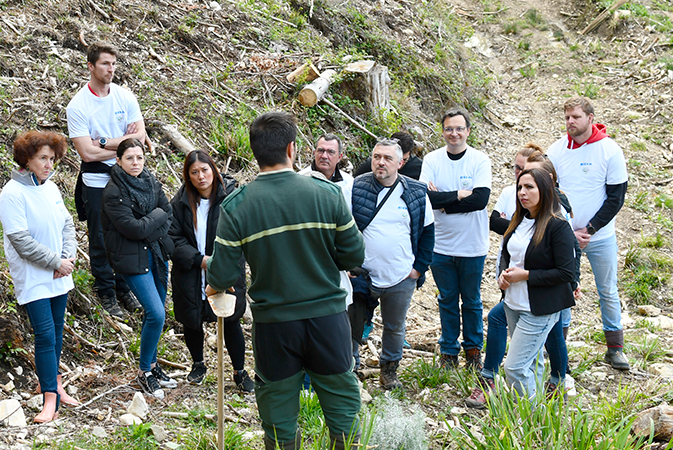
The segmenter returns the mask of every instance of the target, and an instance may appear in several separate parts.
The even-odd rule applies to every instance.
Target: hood
[[[37,178],[34,173],[24,169],[16,169],[12,171],[11,179],[16,181],[24,185],[29,186],[38,186],[42,185]],[[53,176],[55,172],[53,171],[49,173],[49,174],[45,182]]]
[[[606,126],[603,124],[592,124],[592,133],[588,140],[582,144],[579,144],[573,140],[573,138],[568,134],[568,148],[571,149],[580,147],[581,145],[594,143],[599,141],[609,136],[606,132]]]

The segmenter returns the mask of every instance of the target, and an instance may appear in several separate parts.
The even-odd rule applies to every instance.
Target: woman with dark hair
[[[210,156],[205,151],[197,150],[189,153],[185,160],[183,171],[184,183],[171,201],[175,217],[168,232],[174,243],[173,266],[171,270],[175,318],[184,325],[184,339],[193,360],[192,370],[186,378],[190,383],[198,385],[203,382],[207,370],[204,358],[204,338],[203,323],[216,321],[216,317],[206,297],[205,290],[206,285],[205,274],[208,258],[212,255],[219,215],[219,205],[235,188],[235,180],[227,176],[223,179]],[[254,384],[244,368],[245,352],[245,342],[240,323],[240,319],[246,308],[245,260],[241,257],[240,266],[241,273],[234,287],[237,300],[234,315],[224,320],[224,339],[234,370],[234,381],[238,388],[245,392],[253,392]]]
[[[522,171],[517,182],[517,207],[504,236],[498,283],[500,288],[505,291],[504,305],[511,342],[504,366],[508,382],[514,386],[520,396],[534,397],[536,390],[536,365],[547,336],[559,319],[560,311],[575,305],[571,283],[575,272],[574,233],[560,209],[560,201],[549,173],[543,169],[535,168]]]
[[[24,306],[35,334],[34,358],[39,381],[39,388],[43,395],[43,409],[34,419],[34,423],[44,423],[56,419],[59,403],[76,407],[80,403],[65,392],[58,371],[62,345],[62,336],[68,293],[74,287],[72,277],[77,246],[73,220],[65,206],[57,186],[50,180],[55,162],[62,158],[67,148],[66,138],[58,133],[30,131],[19,136],[14,143],[13,156],[20,169],[12,171],[12,178],[4,187],[0,195],[0,219],[4,233],[4,247],[18,303]]]
[[[165,320],[165,303],[168,275],[168,260],[174,247],[168,233],[172,218],[172,209],[162,189],[162,185],[144,166],[144,146],[139,140],[131,138],[121,142],[117,149],[117,162],[111,169],[111,178],[103,193],[102,223],[105,247],[110,265],[116,272],[121,274],[141,304],[144,309],[140,348],[140,368],[137,380],[143,390],[156,398],[164,398],[163,387],[172,388],[177,386],[176,381],[168,377],[157,362],[157,348]]]

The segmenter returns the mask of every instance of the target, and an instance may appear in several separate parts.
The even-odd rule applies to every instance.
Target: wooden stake
[[[609,8],[604,11],[595,18],[584,30],[579,33],[582,35],[584,35],[592,31],[598,27],[611,13],[615,11],[629,0],[618,0]]]

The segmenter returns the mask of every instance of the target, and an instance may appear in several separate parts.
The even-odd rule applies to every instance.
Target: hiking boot
[[[123,319],[124,315],[118,304],[116,297],[111,297],[102,295],[104,296],[99,296],[100,302],[101,305],[106,312],[112,316],[119,319]]]
[[[152,372],[145,372],[137,376],[137,381],[141,388],[145,392],[149,395],[159,399],[164,399],[164,391],[162,390],[158,380],[156,378]]]
[[[604,358],[605,362],[609,363],[613,369],[630,371],[630,365],[628,361],[621,348],[617,347],[610,347],[605,354]]]
[[[440,368],[445,369],[455,369],[459,366],[458,357],[459,356],[455,355],[441,354],[439,361]]]
[[[152,373],[162,387],[172,389],[177,387],[177,381],[171,378],[166,374],[158,363],[151,370]]]
[[[480,349],[476,348],[472,348],[470,349],[465,349],[466,367],[474,370],[478,372],[482,370],[483,366],[481,357],[481,353]]]
[[[117,296],[118,304],[123,307],[128,311],[132,313],[139,312],[143,310],[142,306],[138,300],[132,292],[128,291],[129,292],[118,293]]]
[[[472,393],[465,401],[466,406],[471,408],[482,409],[486,408],[487,402],[486,395],[491,393],[495,388],[495,384],[493,379],[480,377],[479,382],[481,386],[475,387]]]
[[[246,370],[243,369],[237,372],[239,373],[234,372],[234,381],[238,389],[246,393],[250,393],[254,392],[254,383],[248,374]]]
[[[397,388],[402,388],[403,386],[399,380],[396,372],[399,365],[399,361],[394,361],[392,362],[384,363],[380,363],[380,374],[379,381],[382,388],[387,390],[391,390]]]
[[[189,373],[187,377],[187,381],[191,384],[196,385],[201,385],[204,381],[207,370],[207,368],[204,362],[200,361],[201,362],[196,362],[192,365],[192,369],[190,373]]]

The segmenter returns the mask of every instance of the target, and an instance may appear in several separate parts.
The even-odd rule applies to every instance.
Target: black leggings
[[[234,370],[237,371],[244,369],[245,353],[245,341],[241,326],[239,321],[224,322],[224,342],[229,354]],[[197,329],[192,329],[184,326],[184,340],[194,362],[204,361],[204,333],[202,325]]]

